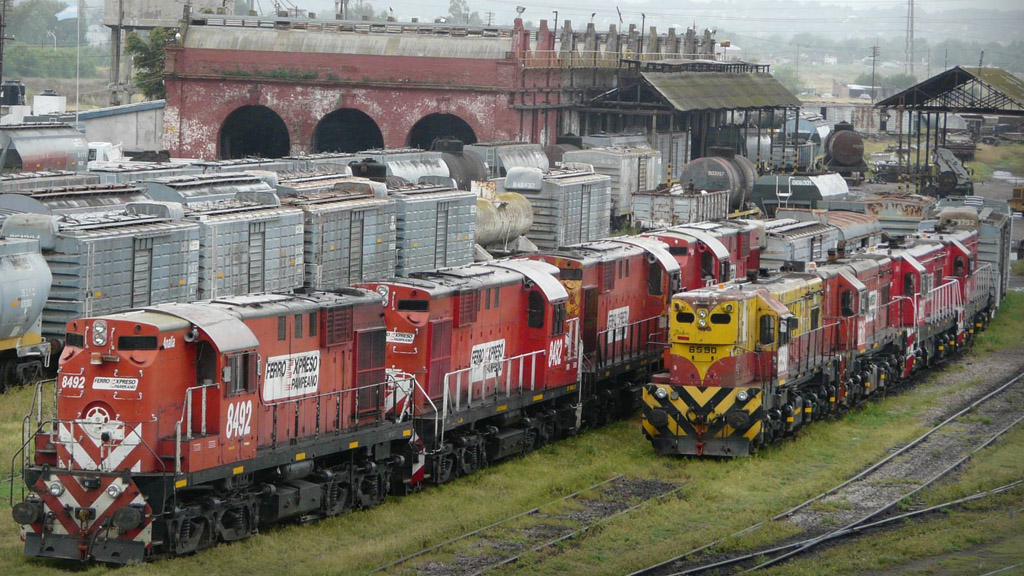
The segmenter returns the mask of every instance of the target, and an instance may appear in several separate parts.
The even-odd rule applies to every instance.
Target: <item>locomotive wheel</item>
[[[460,472],[463,476],[472,474],[479,470],[480,466],[479,444],[474,444],[462,449],[459,456],[460,464]]]
[[[12,362],[0,361],[0,394],[8,392],[7,391],[13,383],[13,369],[14,363]]]
[[[201,516],[193,516],[195,517],[182,518],[175,523],[175,536],[174,553],[180,555],[193,553],[204,547],[204,540],[208,540],[208,526],[205,518]]]
[[[233,541],[247,538],[253,534],[254,521],[252,508],[247,505],[241,505],[224,510],[219,519],[218,531],[221,539],[225,541]]]
[[[436,484],[443,484],[449,482],[454,478],[456,465],[456,459],[454,454],[450,452],[436,456],[435,465],[435,476],[434,480]]]

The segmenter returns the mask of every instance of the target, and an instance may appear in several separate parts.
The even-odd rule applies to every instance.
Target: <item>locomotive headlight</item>
[[[747,401],[749,397],[748,393],[744,390],[740,390],[737,394],[736,397],[738,401],[743,402]]]
[[[59,497],[64,493],[65,489],[63,485],[60,482],[56,481],[49,484],[48,489],[49,493],[55,497]]]
[[[655,397],[660,400],[665,399],[668,395],[667,391],[663,388],[658,387],[654,393]]]
[[[698,322],[698,326],[701,328],[705,328],[708,326],[707,321],[703,318],[701,318]]]
[[[111,483],[106,490],[107,495],[114,499],[118,498],[121,494],[123,490],[117,483]]]
[[[98,320],[93,323],[92,344],[95,346],[105,346],[107,342],[107,326],[104,320]]]
[[[702,309],[698,310],[698,316],[703,319],[704,318],[706,317],[708,313],[706,309]]]

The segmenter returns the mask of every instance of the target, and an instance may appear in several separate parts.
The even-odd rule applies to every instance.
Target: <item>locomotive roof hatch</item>
[[[680,271],[680,265],[672,256],[668,251],[665,244],[659,241],[648,238],[616,238],[611,241],[632,245],[641,248],[654,256],[659,263],[667,272],[672,273]]]
[[[173,303],[150,308],[143,308],[142,310],[176,316],[189,322],[204,332],[222,354],[258,347],[259,343],[252,331],[240,319],[226,311],[211,307],[180,303]]]
[[[488,265],[507,269],[520,273],[539,287],[550,302],[554,302],[568,299],[568,293],[557,278],[559,272],[558,268],[545,262],[521,259],[489,262]]]

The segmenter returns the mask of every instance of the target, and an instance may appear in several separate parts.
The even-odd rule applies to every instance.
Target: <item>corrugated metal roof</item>
[[[962,113],[997,113],[1019,115],[1024,113],[1024,81],[1001,69],[995,68],[963,68],[958,66],[947,70],[879,102],[875,106],[881,108],[918,108],[939,111],[951,110]],[[982,82],[1007,100],[1003,101],[996,100],[991,95],[972,90],[972,86],[966,86],[974,80]]]
[[[190,28],[185,40],[185,47],[201,49],[341,54],[503,60],[512,47],[510,39],[504,38],[430,36],[424,35],[360,34],[345,34],[291,30],[277,30],[197,26]]]
[[[709,72],[641,72],[642,77],[670,103],[679,111],[748,109],[786,107],[796,108],[801,106],[800,100],[773,77],[767,74],[748,74]]]

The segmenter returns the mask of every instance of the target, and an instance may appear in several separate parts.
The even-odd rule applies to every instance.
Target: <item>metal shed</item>
[[[359,282],[392,278],[395,274],[396,232],[395,199],[387,197],[383,184],[350,177],[346,183],[339,183],[328,190],[300,191],[295,194],[281,197],[282,205],[300,209],[304,212],[303,257],[305,287],[321,290],[337,290]]]
[[[562,246],[606,238],[610,235],[611,194],[609,176],[596,174],[589,165],[567,164],[560,169],[545,171],[535,168],[513,168],[503,182],[503,189],[520,193],[530,201],[533,208],[534,222],[526,237],[540,249],[554,249]]]
[[[166,210],[163,215],[139,214],[128,211],[70,215],[14,214],[3,223],[3,236],[38,238],[42,252],[53,275],[52,287],[43,314],[43,335],[63,339],[66,323],[74,318],[104,314],[166,302],[192,302],[198,297],[199,227],[197,223],[183,221],[181,205],[165,204]]]

